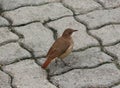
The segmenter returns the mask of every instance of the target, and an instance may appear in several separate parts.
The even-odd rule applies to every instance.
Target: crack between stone
[[[119,8],[120,6],[120,5],[113,7],[108,7],[108,8],[103,5],[103,3],[98,0],[93,0],[97,3],[100,4],[103,8],[108,10],[111,9]]]
[[[120,43],[120,40],[117,41],[112,43],[111,43],[103,45],[105,47],[114,46]]]
[[[120,25],[120,22],[110,22],[106,23],[102,25],[92,28],[89,28],[89,30],[99,30],[104,27],[106,26],[113,25]],[[86,24],[87,26],[87,23]]]
[[[55,41],[58,37],[57,29],[56,31],[54,28],[50,27],[46,24],[43,24],[44,26],[45,27],[53,32],[53,37]]]
[[[94,1],[100,5],[101,7],[105,9],[105,6],[102,4],[104,3],[102,3],[98,0],[92,0]]]
[[[60,1],[54,1],[52,2],[46,2],[38,4],[35,4],[23,5],[13,8],[14,9],[4,10],[2,9],[1,13],[12,11],[13,11],[20,8],[27,7],[33,7],[42,6],[52,3],[56,3]]]
[[[13,62],[1,65],[4,66],[5,66],[17,63],[21,61],[27,60],[32,58],[30,57],[23,57],[21,58],[16,58]]]
[[[14,77],[8,72],[4,71],[1,67],[0,70],[6,74],[10,77],[10,84],[11,88],[17,88],[17,87],[13,85],[13,81]]]
[[[45,25],[50,22],[61,19],[65,17],[72,17],[72,15],[66,15],[64,16],[52,19],[49,19],[43,22],[42,22],[39,20],[37,20],[29,22],[22,24],[16,25],[12,25],[12,27],[20,27],[25,26],[30,24],[39,22],[43,24],[44,25]]]
[[[117,68],[118,69],[120,70],[120,64],[118,62],[118,57],[114,54],[110,52],[103,47],[103,51],[102,49],[101,51],[110,56],[114,59],[112,60],[115,65]]]
[[[0,25],[0,29],[2,27],[9,27],[9,25]]]
[[[113,62],[104,62],[99,64],[98,64],[94,66],[88,67],[87,66],[83,67],[72,67],[69,69],[63,72],[57,74],[49,75],[50,77],[59,76],[64,74],[73,70],[80,69],[94,69],[101,66],[105,64],[111,64]]]
[[[66,4],[67,3],[63,3],[65,2],[61,0],[60,1],[64,7],[72,11],[75,17],[75,15],[82,15],[87,14],[94,11],[101,10],[102,8],[101,9],[97,8],[83,13],[75,13],[74,9]],[[102,6],[101,5],[101,7],[102,7]]]
[[[110,88],[112,88],[116,86],[120,85],[120,79],[119,81],[110,86]]]
[[[77,52],[84,51],[90,48],[97,47],[101,47],[98,45],[92,45],[78,49],[71,51],[73,52]]]
[[[19,41],[17,40],[8,40],[6,41],[5,41],[1,43],[0,42],[0,47],[10,43],[15,43]]]
[[[49,73],[47,73],[47,80],[53,85],[57,87],[55,88],[60,88],[58,83],[56,86],[50,79]]]

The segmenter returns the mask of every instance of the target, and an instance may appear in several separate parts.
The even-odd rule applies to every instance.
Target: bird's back
[[[65,53],[68,48],[69,48],[71,44],[70,40],[68,40],[62,37],[61,37],[57,39],[50,49],[47,54],[47,58],[53,58],[53,59],[60,56]]]

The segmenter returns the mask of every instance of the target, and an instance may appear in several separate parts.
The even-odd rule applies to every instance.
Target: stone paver
[[[75,14],[81,14],[89,12],[94,10],[101,9],[101,8],[100,4],[97,3],[93,0],[63,0],[63,3],[67,6],[71,8],[71,9],[75,11]],[[87,5],[86,6],[86,4],[87,4]]]
[[[65,67],[63,63],[59,60],[57,61],[60,62],[56,64],[54,61],[50,64],[48,68],[49,68],[50,72],[49,71],[50,75],[59,74],[66,71],[67,70],[72,68],[76,68],[80,67],[81,68],[87,67],[91,68],[89,67],[94,67],[100,64],[107,62],[111,62],[112,58],[104,53],[99,50],[101,49],[97,48],[92,48],[88,49],[84,51],[79,52],[75,52],[70,55],[63,60],[70,66],[72,67],[67,67],[67,66]],[[44,62],[43,59],[38,59],[38,62],[41,64]]]
[[[24,35],[25,39],[22,40],[22,42],[28,46],[33,49],[35,56],[38,56],[36,57],[43,55],[47,55],[45,54],[49,51],[48,50],[54,41],[53,36],[53,34],[51,30],[46,28],[39,22],[35,23],[33,23],[25,26],[19,27],[15,27],[14,29],[18,32]]]
[[[18,88],[120,88],[120,28],[120,0],[0,0],[0,88],[13,88],[11,87]],[[66,28],[70,28],[74,29],[78,31],[72,35],[74,42],[73,52],[64,59],[66,65],[59,59],[57,59],[57,63],[55,63],[55,59],[51,62],[46,70],[42,69],[41,66],[46,60],[44,57],[55,40],[54,38],[61,36],[63,32]],[[102,46],[106,52],[106,53],[101,50]],[[117,57],[118,59],[117,61],[113,56]],[[19,35],[23,35],[22,39]],[[10,30],[12,26],[12,31]]]
[[[14,25],[18,25],[28,23],[34,21],[39,21],[43,22],[48,20],[51,19],[51,20],[56,19],[60,17],[68,15],[72,15],[72,12],[68,9],[64,7],[63,6],[61,3],[49,3],[51,4],[47,4],[40,6],[34,6],[28,7],[24,7],[11,11],[10,11],[3,13],[4,16],[12,20],[13,24]]]
[[[0,16],[0,26],[8,26],[9,25],[8,21],[4,18]]]
[[[2,9],[5,10],[10,10],[23,6],[27,6],[30,5],[28,6],[32,5],[30,6],[34,5],[38,5],[47,3],[51,2],[60,1],[58,0],[0,0],[1,6],[2,4]]]
[[[77,32],[73,34],[73,39],[75,42],[74,49],[77,49],[90,46],[93,45],[98,45],[97,39],[96,41],[93,37],[89,36],[86,32],[86,30],[85,26],[78,22],[72,17],[66,17],[55,21],[53,21],[49,23],[48,22],[48,26],[53,28],[57,30],[58,34],[58,37],[60,37],[65,29],[68,28],[72,28],[79,31],[77,31]]]
[[[23,61],[13,64],[3,67],[4,71],[6,71],[10,73],[12,73],[10,74],[14,77],[13,82],[12,84],[17,88],[56,88],[55,86],[48,82],[49,81],[45,78],[47,78],[47,74],[46,74],[45,70],[44,70],[40,67],[32,60],[26,60],[24,61]]]
[[[115,8],[117,9],[103,10],[99,10],[88,13],[88,14],[76,16],[77,18],[78,19],[83,22],[86,23],[89,28],[92,29],[103,26],[103,25],[111,23],[120,23],[120,15],[119,17],[120,12],[120,8]]]
[[[112,8],[120,6],[120,0],[95,0],[101,3],[105,8]]]
[[[52,82],[57,85],[61,88],[110,88],[108,87],[112,85],[116,82],[119,82],[120,80],[120,71],[116,68],[114,64],[105,64],[107,65],[103,65],[97,68],[91,69],[77,69],[73,70],[61,75],[53,77],[51,79]]]
[[[1,27],[0,30],[0,43],[1,43],[12,40],[18,40],[18,36],[13,33],[9,31],[7,27]]]
[[[9,76],[3,72],[1,70],[0,73],[0,88],[11,88],[10,84],[10,80],[11,81]]]
[[[26,57],[30,57],[32,55],[28,54],[30,53],[20,47],[18,43],[10,43],[8,44],[7,44],[3,46],[0,47],[0,64],[2,65],[9,64],[17,60],[19,60]]]
[[[104,48],[108,50],[107,51],[112,53],[118,57],[119,63],[120,65],[120,43],[117,44],[113,46],[106,47]]]
[[[108,25],[104,27],[103,27],[98,30],[91,30],[90,32],[94,35],[102,40],[103,44],[104,45],[112,43],[119,41],[120,41],[120,25]]]

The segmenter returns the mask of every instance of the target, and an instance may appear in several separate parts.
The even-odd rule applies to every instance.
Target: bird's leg
[[[55,65],[59,64],[58,63],[58,60],[56,58],[55,60]]]
[[[60,58],[62,62],[65,66],[69,66],[67,64],[64,60]]]

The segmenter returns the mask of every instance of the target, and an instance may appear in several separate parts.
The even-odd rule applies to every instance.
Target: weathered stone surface
[[[108,50],[107,51],[112,53],[118,57],[119,63],[120,65],[120,43],[118,44],[117,44],[113,46],[106,47],[104,48]]]
[[[120,81],[120,72],[116,67],[114,64],[106,64],[104,65],[103,65],[99,67],[92,69],[76,69],[60,75],[52,77],[51,80],[55,85],[59,85],[60,88],[108,88],[115,83]]]
[[[96,0],[98,1],[106,8],[112,8],[120,6],[120,0]]]
[[[84,15],[81,15],[77,16],[77,20],[78,19],[83,22],[86,23],[89,28],[92,29],[103,26],[103,25],[111,23],[120,23],[120,15],[119,17],[120,12],[120,8],[115,8],[117,9],[105,10],[100,10],[94,11]]]
[[[57,62],[60,62],[56,64],[54,61],[48,66],[48,69],[50,70],[49,74],[50,72],[50,75],[58,74],[66,71],[67,70],[71,69],[72,68],[77,68],[81,67],[79,68],[90,67],[94,67],[100,64],[107,62],[111,62],[112,58],[104,53],[99,50],[101,49],[97,48],[91,48],[84,51],[76,52],[75,52],[71,54],[64,59],[65,63],[66,63],[70,66],[64,66],[64,65],[60,60]],[[45,60],[46,59],[38,59],[38,62],[41,64],[43,64]]]
[[[32,21],[39,21],[43,22],[48,20],[51,19],[51,20],[56,19],[60,17],[68,15],[72,15],[72,12],[68,9],[64,7],[61,3],[51,3],[49,4],[48,4],[40,6],[38,6],[24,7],[14,10],[3,13],[4,16],[7,17],[13,21],[13,25],[18,25],[28,23]]]
[[[1,70],[0,73],[0,88],[11,88],[10,84],[10,80],[11,81],[9,76],[3,72]]]
[[[21,41],[28,46],[33,49],[34,52],[32,52],[36,55],[35,56],[47,55],[45,54],[49,51],[48,50],[54,41],[53,36],[53,34],[51,30],[46,28],[39,22],[35,23],[33,23],[25,26],[19,27],[15,27],[14,29],[18,32],[24,35],[25,39]]]
[[[58,0],[0,0],[1,6],[2,4],[2,9],[5,10],[10,10],[23,6],[25,6],[32,5],[30,6],[34,5],[38,5],[47,3],[56,1],[60,1]]]
[[[120,40],[120,25],[108,25],[106,26],[101,28],[97,30],[91,30],[90,32],[94,35],[102,40],[103,44],[104,45],[116,42]]]
[[[7,20],[0,16],[0,26],[8,26],[9,24]]]
[[[49,23],[48,22],[48,26],[56,29],[58,33],[59,38],[60,37],[65,29],[68,28],[72,28],[79,31],[77,31],[77,32],[73,34],[73,39],[75,43],[74,48],[75,49],[77,49],[89,46],[93,45],[97,45],[99,43],[97,41],[86,33],[86,29],[85,26],[80,23],[76,21],[75,20],[73,17],[66,17],[55,21],[53,21]]]
[[[9,65],[4,67],[3,69],[8,72],[14,77],[13,82],[12,84],[17,88],[56,88],[55,86],[49,83],[47,79],[47,75],[45,71],[46,70],[44,70],[39,66],[32,60],[26,60],[13,64]]]
[[[116,86],[111,88],[120,88],[120,85]]]
[[[2,64],[2,65],[11,63],[17,60],[19,60],[25,57],[30,57],[30,56],[29,52],[28,52],[20,47],[18,44],[19,43],[11,43],[7,44],[3,46],[0,47],[0,64]]]
[[[0,30],[0,43],[1,43],[12,40],[17,40],[18,38],[18,36],[9,31],[7,27],[1,27]]]
[[[63,0],[63,3],[67,6],[71,8],[71,9],[75,11],[75,14],[79,14],[86,13],[91,11],[96,10],[101,8],[100,4],[97,3],[93,0]]]

